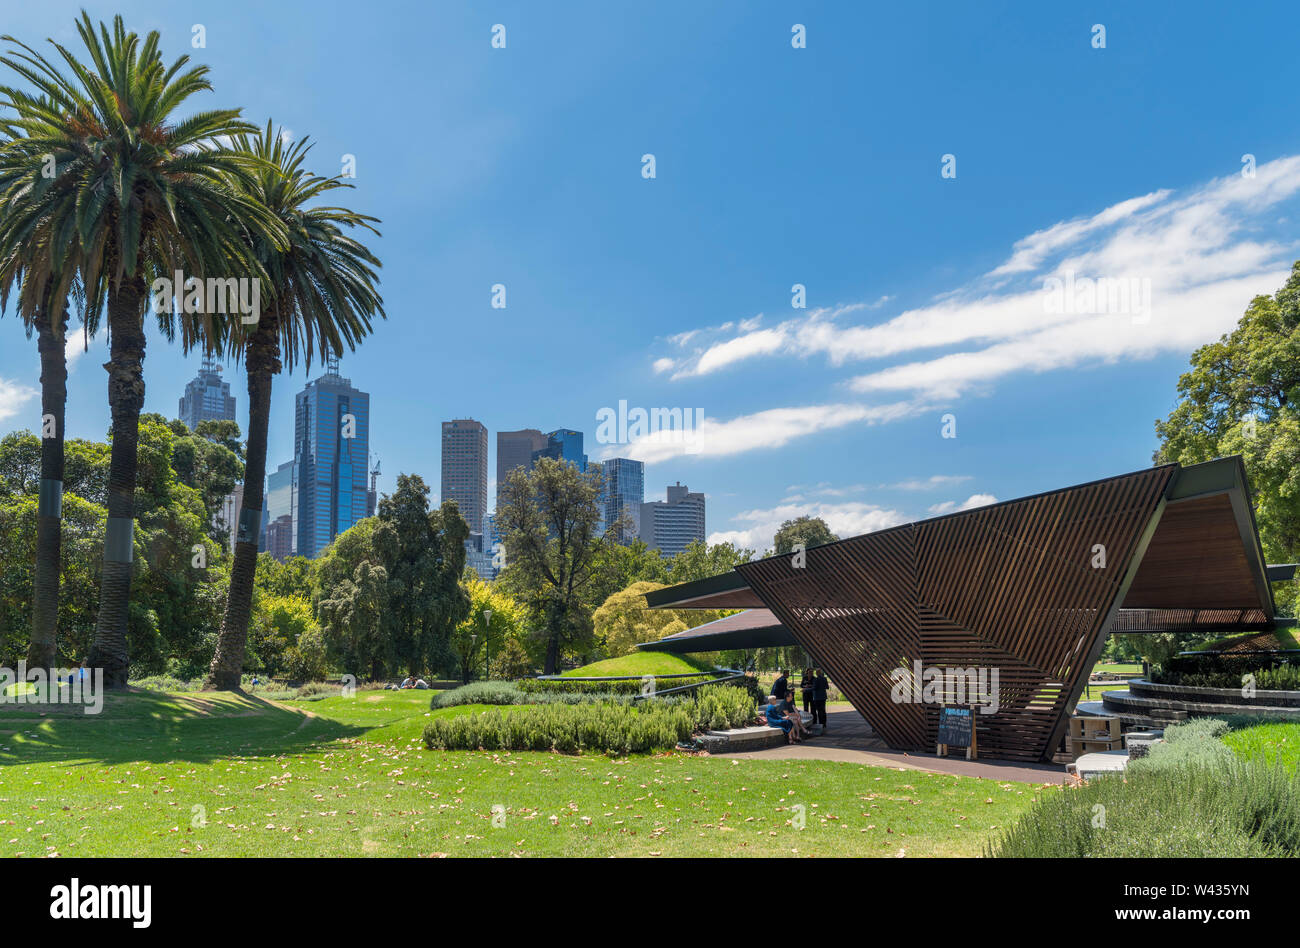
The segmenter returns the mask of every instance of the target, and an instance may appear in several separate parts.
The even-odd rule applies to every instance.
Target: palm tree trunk
[[[108,371],[112,437],[107,498],[108,515],[99,607],[94,638],[87,665],[103,670],[105,685],[110,688],[126,688],[128,668],[128,618],[133,565],[134,501],[137,467],[138,423],[145,396],[142,366],[146,341],[141,312],[146,288],[142,278],[125,278],[107,303],[111,360],[103,366]]]
[[[280,371],[278,321],[275,311],[264,312],[249,339],[245,360],[249,401],[249,428],[246,453],[243,497],[238,522],[238,529],[226,608],[214,656],[204,686],[204,690],[238,690],[240,686],[251,610],[263,508],[269,419],[273,376]]]
[[[56,643],[61,571],[61,507],[64,470],[64,431],[67,371],[64,344],[67,322],[66,309],[62,307],[57,330],[51,324],[48,313],[43,307],[37,318],[38,349],[41,363],[42,413],[41,437],[42,441],[41,475],[37,525],[37,541],[33,591],[32,629],[27,658],[29,668],[53,668],[56,658]]]

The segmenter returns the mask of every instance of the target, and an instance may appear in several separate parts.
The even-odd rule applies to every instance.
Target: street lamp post
[[[484,609],[483,612],[485,628],[485,680],[490,680],[490,621],[492,613],[491,609]]]

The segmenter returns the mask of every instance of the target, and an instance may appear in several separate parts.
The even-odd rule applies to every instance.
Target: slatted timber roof
[[[802,569],[789,554],[743,564],[732,573],[651,593],[646,601],[657,608],[752,608],[663,641],[673,650],[690,642],[697,651],[742,647],[745,632],[779,635],[762,610],[821,665],[877,732],[895,748],[933,748],[940,704],[896,700],[897,669],[998,669],[998,711],[976,716],[982,755],[1025,760],[1050,759],[1109,632],[1272,627],[1274,609],[1241,459],[1233,457],[1187,467],[1171,464],[858,536],[807,550]]]

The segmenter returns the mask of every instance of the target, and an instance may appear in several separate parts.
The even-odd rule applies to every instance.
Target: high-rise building
[[[496,464],[497,506],[499,506],[501,493],[511,471],[519,467],[531,470],[533,454],[546,448],[547,438],[539,429],[523,429],[516,431],[500,431],[497,435]]]
[[[287,513],[268,523],[266,530],[266,552],[270,553],[277,561],[283,562],[293,555],[292,549],[293,537],[292,519]]]
[[[192,431],[203,420],[236,420],[236,408],[235,399],[230,393],[230,384],[221,379],[221,367],[210,358],[205,358],[201,365],[198,376],[186,384],[185,393],[179,400],[178,416]]]
[[[295,465],[292,460],[281,464],[268,475],[264,506],[265,510],[266,536],[265,549],[281,562],[294,554],[296,537],[293,528],[296,511],[296,495],[294,479]]]
[[[487,512],[487,479],[488,431],[481,423],[472,419],[458,419],[442,423],[441,501],[455,500],[473,535],[477,536],[480,551],[482,547],[482,533]]]
[[[612,458],[601,462],[604,484],[601,497],[602,523],[605,527],[615,525],[614,538],[621,543],[629,543],[638,536],[640,508],[644,500],[644,462],[625,458]]]
[[[588,457],[583,451],[583,432],[570,429],[559,429],[546,434],[547,441],[545,447],[532,453],[531,459],[534,464],[540,458],[547,457],[559,460],[564,460],[577,465],[580,471],[587,470]]]
[[[296,554],[314,559],[333,539],[367,516],[367,461],[369,454],[369,395],[353,387],[349,379],[340,378],[337,359],[329,359],[325,375],[311,382],[295,398],[295,500],[297,508],[293,523]]]
[[[667,501],[657,501],[642,503],[640,507],[639,536],[649,547],[659,549],[665,557],[675,556],[696,540],[703,541],[705,537],[705,494],[690,492],[687,487],[679,483],[667,486]]]

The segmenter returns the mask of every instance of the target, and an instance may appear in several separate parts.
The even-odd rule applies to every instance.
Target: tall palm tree
[[[38,90],[36,96],[5,87],[3,93],[19,112],[11,124],[56,156],[56,175],[43,178],[5,233],[8,242],[45,227],[60,247],[73,233],[83,250],[79,268],[91,333],[96,329],[101,310],[106,316],[110,350],[108,389],[112,432],[103,569],[96,629],[88,663],[103,670],[108,687],[125,687],[128,667],[127,626],[132,573],[138,422],[144,399],[145,314],[152,278],[180,271],[193,278],[264,275],[239,238],[250,229],[262,230],[273,243],[281,232],[277,221],[228,186],[245,175],[241,160],[215,145],[221,138],[253,131],[236,110],[213,110],[177,119],[176,112],[197,92],[210,90],[206,66],[188,66],[188,56],[164,66],[155,31],[142,40],[116,17],[111,31],[101,22],[98,33],[84,10],[76,25],[90,62],[85,65],[61,45],[50,40],[68,74],[35,50],[6,35],[11,48],[0,60]],[[200,344],[211,352],[228,332],[227,317],[209,313],[181,314],[157,312],[159,328],[170,341],[179,329],[184,349]]]
[[[385,315],[377,288],[379,260],[346,231],[359,226],[377,235],[377,219],[339,207],[308,205],[325,193],[352,185],[340,177],[325,178],[310,173],[302,167],[310,147],[306,139],[290,145],[269,120],[263,132],[237,136],[231,150],[245,158],[253,180],[232,181],[232,188],[250,188],[246,197],[278,218],[288,234],[287,246],[278,246],[250,230],[247,245],[269,276],[267,301],[256,327],[234,340],[233,349],[243,353],[249,397],[249,422],[243,498],[225,616],[205,688],[231,690],[240,686],[251,607],[263,502],[267,437],[273,378],[284,366],[292,370],[300,355],[309,367],[314,353],[341,355],[371,331],[371,318]]]
[[[0,241],[7,249],[0,258],[0,310],[6,309],[11,290],[17,289],[17,310],[29,333],[36,332],[41,366],[41,468],[37,515],[37,537],[32,598],[32,622],[27,660],[30,667],[52,668],[57,658],[57,624],[60,594],[62,521],[61,517],[67,380],[65,345],[68,294],[72,290],[80,254],[74,238],[58,248],[46,225],[16,242]],[[4,122],[0,140],[0,230],[16,219],[11,212],[29,198],[38,182],[32,179],[34,154],[40,156],[42,167],[49,168],[44,156],[26,135]],[[13,109],[13,103],[0,103]]]

